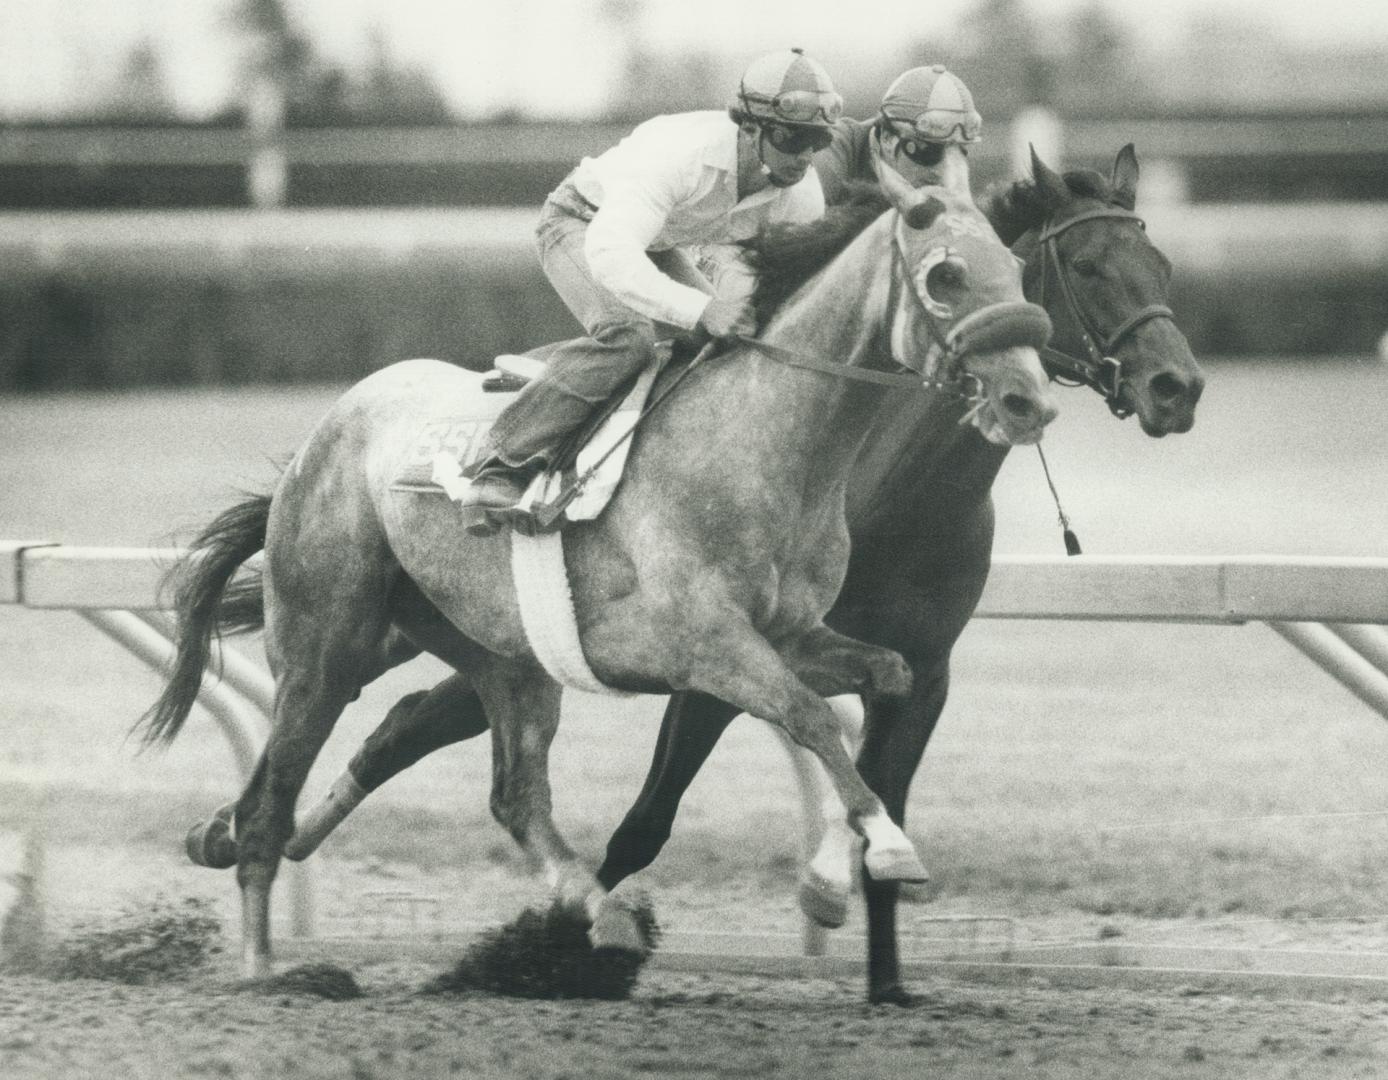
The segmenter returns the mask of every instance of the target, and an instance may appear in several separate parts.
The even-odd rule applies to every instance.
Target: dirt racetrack
[[[196,1077],[378,1080],[445,1076],[590,1080],[672,1075],[899,1080],[904,1077],[996,1078],[1020,1076],[1072,1080],[1103,1078],[1380,1078],[1388,1061],[1388,1002],[1341,998],[1323,1003],[1200,992],[1194,987],[1157,991],[1052,986],[1043,977],[1019,984],[994,986],[935,979],[919,984],[921,1008],[865,1007],[857,981],[796,980],[647,972],[634,998],[624,1002],[541,1002],[478,996],[421,996],[417,989],[435,971],[399,961],[354,969],[365,995],[355,1001],[335,1002],[294,995],[267,996],[234,989],[231,967],[184,985],[129,987],[93,982],[53,983],[25,977],[0,979],[0,1074],[8,1080]]]

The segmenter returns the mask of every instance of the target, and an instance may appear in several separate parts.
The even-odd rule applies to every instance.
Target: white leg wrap
[[[327,794],[303,819],[286,845],[284,853],[286,857],[296,861],[302,860],[315,851],[320,844],[366,797],[367,793],[355,780],[349,772],[344,772],[334,783]]]
[[[862,819],[861,823],[867,846],[864,863],[869,874],[876,880],[921,881],[928,880],[928,875],[909,839],[883,810]]]
[[[834,803],[838,810],[837,818],[826,817],[822,839],[809,867],[811,874],[820,880],[842,890],[847,893],[851,887],[854,865],[858,862],[861,840],[848,825],[840,804]]]

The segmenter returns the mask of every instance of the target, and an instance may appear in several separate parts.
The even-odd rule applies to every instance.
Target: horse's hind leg
[[[388,556],[383,547],[358,549],[348,557],[309,559],[298,551],[271,565],[267,580],[267,651],[276,679],[276,701],[271,733],[252,780],[236,806],[237,880],[241,891],[243,966],[248,977],[258,978],[270,973],[270,892],[286,842],[292,836],[294,808],[308,772],[345,706],[388,664]],[[295,541],[303,546],[305,538],[301,532]]]
[[[562,837],[553,821],[547,754],[560,718],[561,688],[537,664],[496,658],[481,666],[475,682],[493,731],[493,764],[492,813],[549,881],[562,905],[582,912],[591,923],[590,938],[595,947],[642,951],[647,947],[634,917],[619,904],[607,903],[607,894]]]
[[[428,691],[411,692],[393,705],[382,723],[370,734],[326,794],[308,813],[302,815],[284,853],[293,860],[305,859],[374,790],[427,755],[444,746],[479,735],[488,729],[488,719],[469,679],[454,673]]]
[[[576,856],[559,833],[552,820],[552,802],[548,771],[548,751],[560,720],[561,688],[541,668],[529,663],[495,657],[477,673],[475,684],[490,723],[493,737],[493,778],[490,805],[493,814],[566,901],[581,901],[596,883],[581,867]]]
[[[219,807],[210,818],[194,825],[186,835],[185,850],[191,862],[213,869],[225,869],[237,865],[237,844],[232,830],[237,804],[233,802]],[[330,793],[311,813],[312,827],[307,835],[311,842],[301,838],[302,830],[297,830],[285,850],[286,856],[298,860],[305,859],[332,830],[365,796],[356,786],[350,771],[332,786]],[[386,671],[419,655],[421,650],[401,634],[392,632],[388,637],[375,664],[359,673],[359,689]],[[424,696],[421,692],[400,701],[390,714]],[[342,795],[356,794],[355,801],[345,804]],[[411,761],[399,766],[404,769]]]

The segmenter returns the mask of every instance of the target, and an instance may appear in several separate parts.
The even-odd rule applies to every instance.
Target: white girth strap
[[[536,536],[527,536],[512,529],[512,567],[522,624],[532,649],[546,671],[564,686],[589,692],[628,697],[634,694],[613,689],[600,682],[588,665],[581,646],[562,547],[562,534],[558,531]]]

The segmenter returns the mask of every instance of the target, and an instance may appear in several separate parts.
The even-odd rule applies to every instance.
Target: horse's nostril
[[[1172,374],[1163,372],[1153,376],[1149,382],[1149,387],[1153,396],[1157,401],[1168,404],[1184,397],[1188,391],[1187,384],[1181,379]]]
[[[1026,419],[1037,413],[1038,409],[1034,400],[1026,395],[1014,393],[1007,393],[1002,396],[1003,407],[1011,416],[1021,419]]]

